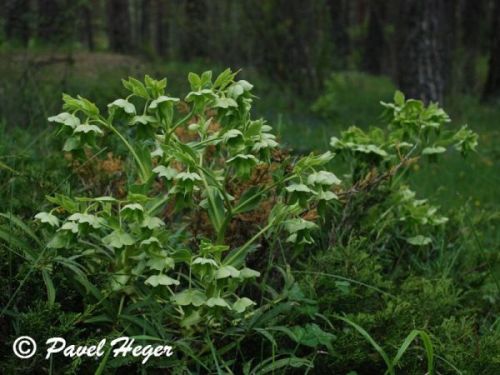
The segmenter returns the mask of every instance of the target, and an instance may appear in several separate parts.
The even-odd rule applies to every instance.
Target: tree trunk
[[[11,40],[16,40],[20,41],[26,46],[31,35],[31,30],[29,20],[31,11],[30,6],[30,0],[7,0],[4,8],[5,14],[5,33],[7,38]]]
[[[87,46],[90,51],[95,51],[94,30],[94,25],[92,21],[93,20],[92,13],[92,4],[89,2],[83,6],[83,23],[84,29],[82,30],[83,34],[83,38]]]
[[[156,16],[155,23],[156,45],[156,49],[157,53],[161,56],[166,56],[168,53],[169,28],[168,21],[168,15],[167,0],[156,0]]]
[[[397,33],[399,38],[398,71],[398,80],[400,88],[408,97],[422,100],[427,103],[431,102],[438,102],[442,103],[445,87],[444,73],[447,50],[443,36],[446,32],[447,12],[445,0],[408,0],[401,2],[400,15]]]
[[[129,52],[132,48],[132,42],[131,21],[130,17],[129,4],[128,0],[108,0],[107,8],[108,26],[108,31],[109,45],[111,50],[122,53]]]
[[[37,35],[40,39],[48,42],[55,41],[61,37],[61,32],[65,32],[61,28],[63,23],[61,18],[65,17],[61,13],[60,5],[59,2],[51,0],[38,0],[38,14]]]
[[[206,57],[207,53],[206,42],[207,37],[205,28],[206,24],[207,5],[205,0],[185,0],[185,8],[186,24],[184,28],[184,36],[181,48],[183,57],[188,61],[194,58]]]
[[[349,36],[347,31],[349,26],[349,2],[344,0],[328,0],[327,2],[328,10],[330,15],[331,29],[331,35],[335,50],[334,52],[335,58],[334,64],[337,68],[344,69],[347,67],[347,62],[350,51],[350,43]]]
[[[383,66],[383,58],[385,50],[385,41],[383,25],[385,6],[384,2],[372,0],[369,5],[368,33],[365,42],[363,57],[363,69],[369,73],[374,74],[381,74]]]
[[[494,7],[492,24],[493,22],[491,45],[490,49],[489,68],[488,74],[483,94],[483,99],[486,100],[496,97],[500,97],[500,2],[496,1]]]
[[[140,30],[139,34],[141,49],[149,51],[151,50],[151,35],[152,13],[152,0],[141,0],[141,11],[140,24],[139,26]]]
[[[484,19],[484,0],[465,0],[462,11],[461,10],[462,18],[461,22],[462,30],[463,55],[463,79],[461,83],[461,88],[464,93],[470,93],[476,89],[477,89],[477,79],[476,64],[478,56],[480,52],[481,40],[481,27],[482,19]]]

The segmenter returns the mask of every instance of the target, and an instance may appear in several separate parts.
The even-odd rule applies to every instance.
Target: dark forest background
[[[408,96],[441,102],[450,93],[463,92],[489,99],[500,94],[500,2],[492,0],[322,0],[303,1],[295,0],[177,0],[4,0],[0,12],[0,43],[4,49],[23,48],[35,49],[56,47],[68,51],[109,51],[155,59],[182,61],[203,60],[234,67],[252,67],[269,78],[289,85],[297,93],[307,95],[321,88],[326,77],[335,70],[357,70],[390,77]]]

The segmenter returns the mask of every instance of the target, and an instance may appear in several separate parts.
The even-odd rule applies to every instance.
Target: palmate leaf
[[[303,230],[310,230],[317,229],[318,225],[310,221],[301,218],[297,218],[295,219],[291,219],[285,222],[285,226],[288,232],[291,233],[296,233]]]
[[[149,277],[145,282],[145,284],[148,284],[154,287],[161,285],[167,286],[174,285],[179,285],[180,283],[179,281],[167,276],[163,274],[158,274],[160,275],[154,275]]]
[[[205,294],[201,290],[195,289],[188,289],[176,294],[172,297],[172,301],[178,305],[183,306],[194,305],[192,306],[198,307],[202,305],[206,302],[207,298]]]
[[[59,114],[58,115],[49,117],[48,120],[50,122],[55,122],[69,127],[73,129],[80,125],[80,119],[74,115],[67,112],[63,112]]]
[[[314,191],[310,189],[307,185],[303,184],[292,184],[286,187],[286,191],[287,191],[291,193],[314,193]]]
[[[268,149],[277,147],[279,145],[274,134],[264,133],[263,133],[258,141],[254,143],[252,147],[252,151],[257,152],[264,149]]]
[[[63,108],[69,111],[74,112],[80,111],[89,117],[94,118],[98,116],[100,112],[98,108],[95,104],[84,98],[80,96],[78,96],[75,98],[67,94],[63,94],[63,99],[64,103]]]
[[[82,224],[86,223],[96,229],[100,228],[107,222],[102,218],[98,217],[94,215],[82,213],[76,213],[69,216],[67,220],[70,221],[75,221]]]
[[[209,265],[214,267],[218,267],[218,265],[216,261],[212,259],[203,257],[198,257],[193,260],[192,265]]]
[[[233,73],[229,68],[220,73],[219,75],[216,79],[213,85],[213,88],[222,90],[230,84],[233,80],[237,73],[235,72]]]
[[[151,102],[149,106],[149,109],[154,109],[158,108],[159,105],[163,103],[176,103],[180,101],[180,99],[178,98],[171,97],[165,96],[161,96]]]
[[[146,266],[153,270],[162,271],[165,269],[173,269],[175,265],[175,263],[174,259],[166,256],[165,257],[155,256],[154,256],[146,262]]]
[[[139,212],[143,212],[144,210],[143,206],[138,203],[130,203],[132,204],[128,204],[122,207],[121,212],[125,213],[128,212],[132,212],[136,211]]]
[[[240,130],[236,129],[230,129],[222,135],[222,141],[225,143],[232,144],[230,145],[235,145],[243,141],[243,134]]]
[[[225,307],[229,309],[231,309],[231,307],[223,298],[219,297],[210,297],[205,303],[206,306],[211,307]]]
[[[244,298],[239,298],[233,305],[233,310],[234,310],[239,313],[243,313],[247,308],[253,305],[256,305],[256,303],[250,299],[246,297],[242,297]]]
[[[230,107],[237,107],[237,104],[235,100],[231,98],[220,97],[216,99],[214,106],[216,108],[222,108],[226,109]]]
[[[79,230],[78,223],[74,222],[67,221],[61,226],[60,230],[63,230],[70,231],[75,234],[79,232]]]
[[[75,134],[80,133],[93,133],[98,135],[102,135],[104,133],[103,132],[98,126],[94,125],[84,124],[80,124],[82,125],[78,125],[74,130],[74,132]]]
[[[156,123],[157,121],[154,117],[147,115],[139,115],[135,116],[130,120],[129,125],[138,125],[136,124],[146,125],[150,123]]]
[[[338,196],[334,193],[331,191],[320,191],[317,196],[316,198],[319,200],[327,201],[334,200],[338,200]]]
[[[165,226],[165,222],[159,218],[158,217],[150,216],[145,216],[141,224],[141,227],[145,227],[152,230],[160,227]]]
[[[103,238],[102,237],[102,241],[104,244],[114,248],[121,248],[124,246],[129,246],[134,244],[135,240],[128,234],[121,230],[116,230],[111,233]]]
[[[128,101],[124,99],[118,99],[113,102],[109,104],[108,103],[108,108],[112,109],[115,108],[120,108],[126,113],[131,115],[136,113],[136,109],[133,103],[131,103]]]
[[[153,169],[153,172],[157,174],[159,177],[163,177],[168,180],[172,180],[179,172],[175,169],[170,167],[166,167],[162,165],[159,165]]]
[[[228,265],[220,268],[216,271],[215,278],[218,279],[222,279],[231,277],[232,278],[236,278],[240,277],[240,271],[238,271],[235,267]]]
[[[35,215],[35,219],[38,219],[40,222],[48,224],[53,227],[58,227],[59,225],[59,219],[54,215],[50,213],[45,212],[41,212]]]
[[[184,181],[189,181],[193,182],[198,181],[202,181],[202,179],[198,173],[194,172],[180,172],[182,173],[178,173],[175,177],[175,180]]]
[[[153,236],[145,240],[141,241],[140,246],[141,247],[154,247],[161,248],[161,242],[155,237]]]
[[[326,171],[320,171],[312,174],[308,176],[308,184],[311,185],[324,185],[328,186],[333,185],[339,185],[342,181],[336,177],[333,173]]]
[[[127,80],[122,80],[122,83],[125,88],[130,91],[135,95],[142,98],[146,99],[150,98],[149,94],[144,84],[135,78],[129,77],[129,79]]]
[[[259,161],[254,155],[248,154],[239,154],[227,160],[227,164],[235,167],[237,174],[245,178],[249,177],[252,171],[252,169]]]

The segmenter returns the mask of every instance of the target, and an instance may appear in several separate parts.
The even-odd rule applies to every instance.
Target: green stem
[[[168,133],[166,137],[166,139],[169,139],[172,134],[178,126],[179,126],[188,120],[193,116],[195,111],[195,107],[193,106],[192,110],[184,117],[182,118],[175,124],[173,126]]]
[[[266,232],[273,226],[274,222],[270,222],[241,247],[235,252],[227,257],[224,261],[223,263],[226,265],[230,264],[233,262],[242,254],[261,236]]]
[[[111,124],[102,119],[100,119],[97,121],[116,134],[125,145],[133,156],[140,170],[140,176],[143,183],[148,180],[149,174],[147,170],[137,153],[133,147],[119,131]]]

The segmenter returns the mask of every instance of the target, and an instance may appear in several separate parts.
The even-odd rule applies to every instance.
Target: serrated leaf
[[[66,222],[61,226],[60,230],[65,230],[70,231],[73,233],[78,233],[79,229],[78,224],[75,222]]]
[[[102,135],[104,133],[103,132],[99,127],[95,125],[85,124],[80,124],[82,125],[78,125],[74,130],[74,133],[85,133],[85,134],[89,133],[93,133],[98,135]]]
[[[394,95],[394,103],[400,106],[404,105],[405,101],[405,97],[403,93],[400,91],[396,91]]]
[[[119,108],[123,109],[124,112],[131,115],[136,114],[136,109],[133,103],[131,103],[128,101],[124,99],[118,99],[113,102],[109,104],[108,103],[108,108]]]
[[[126,233],[121,230],[115,230],[110,234],[106,236],[101,240],[104,244],[114,248],[121,248],[124,246],[128,246],[132,245],[136,242],[135,241],[130,235]]]
[[[105,220],[102,218],[89,214],[76,213],[69,216],[67,220],[71,221],[75,221],[82,224],[86,223],[96,229],[100,228],[105,224]]]
[[[195,172],[179,172],[174,178],[175,180],[190,181],[202,181],[202,179],[199,174],[198,174]]]
[[[130,120],[129,125],[138,125],[136,124],[146,125],[150,123],[154,123],[158,121],[153,117],[148,115],[136,115]]]
[[[165,269],[173,269],[175,265],[175,262],[173,258],[167,257],[158,257],[154,256],[146,262],[146,266],[150,268],[155,270],[162,271]]]
[[[185,306],[192,305],[198,307],[204,304],[207,298],[203,292],[199,290],[195,289],[188,289],[176,294],[172,298],[173,302],[181,306]]]
[[[157,174],[159,177],[163,177],[167,179],[167,180],[171,180],[175,178],[175,177],[179,172],[175,169],[170,167],[166,167],[162,165],[159,165],[153,169],[153,172]]]
[[[149,94],[146,88],[143,83],[134,78],[130,77],[129,77],[128,81],[126,80],[122,80],[124,87],[130,91],[135,95],[136,95],[145,99],[149,99]]]
[[[149,109],[156,109],[162,103],[176,103],[180,101],[180,99],[178,98],[171,97],[165,96],[161,96],[154,100],[153,100],[149,106]]]
[[[40,222],[48,224],[53,227],[59,227],[59,219],[54,215],[50,213],[45,212],[41,212],[35,215],[35,219],[38,219]]]
[[[310,189],[307,185],[303,184],[291,184],[285,188],[288,192],[293,193],[291,192],[308,193],[314,193],[314,191]]]
[[[145,216],[141,224],[141,227],[147,227],[147,228],[152,230],[160,227],[165,226],[165,225],[164,221],[157,217]]]
[[[308,184],[311,185],[328,185],[326,186],[335,185],[339,185],[342,181],[336,177],[333,173],[326,171],[320,171],[318,172],[312,173],[312,174],[308,176]]]
[[[148,284],[154,287],[161,285],[167,286],[174,285],[179,285],[180,283],[179,281],[167,276],[163,274],[159,274],[161,275],[154,275],[149,277],[145,282],[145,284]]]
[[[211,297],[204,303],[209,307],[214,307],[216,306],[221,307],[225,307],[229,309],[231,309],[231,307],[223,298],[219,297]]]
[[[153,236],[149,238],[142,241],[141,242],[139,246],[142,247],[147,247],[151,245],[155,245],[160,248],[161,248],[161,242],[155,237]]]
[[[313,222],[300,218],[295,218],[297,219],[291,219],[285,222],[285,226],[288,232],[291,233],[295,233],[302,230],[309,230],[318,228],[318,225]]]
[[[332,200],[338,200],[338,196],[334,193],[331,191],[320,191],[317,196],[316,198],[319,200],[329,201]]]
[[[214,106],[216,108],[221,108],[226,109],[230,107],[237,107],[237,104],[235,100],[231,98],[220,97],[216,99]]]
[[[212,259],[203,257],[198,257],[193,260],[192,265],[210,265],[214,267],[217,267],[218,265],[216,261]]]
[[[78,126],[80,125],[80,119],[74,115],[67,112],[63,112],[55,116],[52,116],[48,118],[49,123],[50,122],[54,122],[65,125],[74,129]]]
[[[143,206],[137,203],[130,203],[132,204],[128,204],[122,207],[121,211],[124,212],[129,211],[133,212],[134,211],[138,211],[143,212],[144,210]]]
[[[233,305],[233,310],[234,310],[238,313],[242,313],[249,307],[253,305],[256,305],[256,303],[250,299],[246,297],[242,297],[244,298],[239,298]]]
[[[228,265],[224,266],[223,266],[216,271],[215,278],[218,279],[222,279],[231,277],[232,278],[238,278],[240,275],[240,271],[238,271],[235,267]]]

